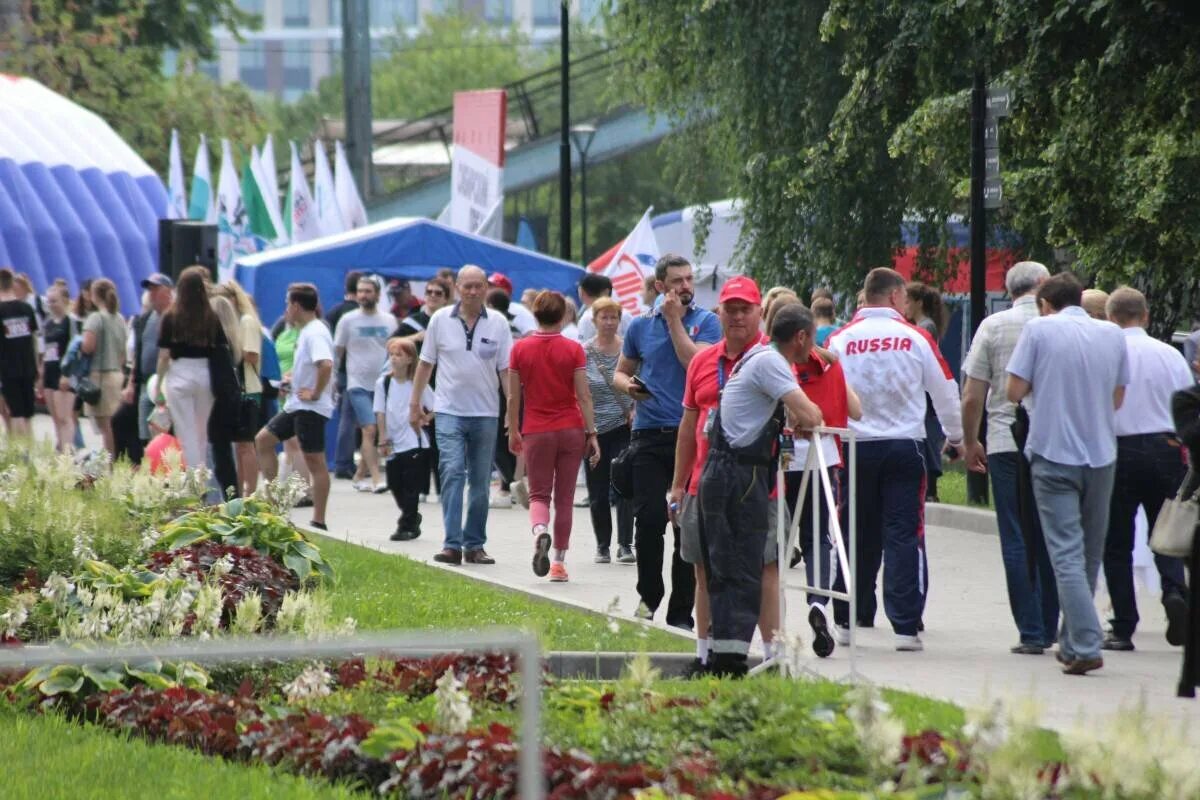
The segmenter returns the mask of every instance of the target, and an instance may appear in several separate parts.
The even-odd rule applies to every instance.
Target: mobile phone
[[[639,376],[635,375],[629,381],[641,392],[648,394],[654,394],[651,390]]]

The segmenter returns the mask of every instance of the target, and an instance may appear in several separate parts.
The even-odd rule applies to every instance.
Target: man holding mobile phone
[[[692,265],[682,256],[667,254],[658,260],[655,270],[655,287],[665,298],[650,314],[636,318],[629,327],[612,385],[637,401],[632,435],[634,487],[635,543],[638,556],[638,594],[645,607],[644,616],[652,617],[667,593],[662,576],[668,510],[665,498],[673,476],[677,432],[680,425],[686,370],[696,352],[721,340],[721,326],[716,314],[694,305],[694,278]],[[680,556],[680,531],[673,525],[672,591],[665,618],[668,624],[691,630],[695,585],[693,570]]]

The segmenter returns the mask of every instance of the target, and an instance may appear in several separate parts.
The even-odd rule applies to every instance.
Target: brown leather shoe
[[[463,555],[461,551],[455,549],[447,548],[433,556],[433,560],[440,563],[455,565],[460,565],[463,560]]]
[[[478,549],[466,550],[463,554],[463,559],[466,563],[487,565],[496,564],[495,559],[488,555],[482,547]]]
[[[1089,672],[1103,667],[1103,659],[1098,657],[1091,659],[1076,659],[1066,664],[1062,670],[1064,674],[1071,675],[1083,675]]]

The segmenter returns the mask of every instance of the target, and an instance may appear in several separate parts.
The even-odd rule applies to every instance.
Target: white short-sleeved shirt
[[[731,375],[720,397],[721,430],[732,447],[746,446],[755,439],[774,413],[779,401],[790,392],[799,388],[796,375],[788,361],[770,345],[758,345],[744,355]]]
[[[1091,319],[1080,306],[1069,306],[1056,313],[1031,320],[1024,326],[1007,368],[1008,373],[1031,383],[1031,394],[1022,401],[1030,414],[1030,430],[1025,449],[1028,458],[1035,454],[1058,464],[1099,468],[1114,462],[1117,454],[1113,396],[1116,389],[1129,383],[1128,355],[1122,330],[1112,323]]]
[[[509,313],[512,318],[512,324],[522,337],[530,334],[538,329],[538,325],[536,319],[531,311],[524,307],[521,303],[514,302],[509,305]]]
[[[430,319],[420,356],[421,361],[438,366],[435,412],[467,417],[499,417],[499,371],[508,369],[512,345],[512,336],[504,314],[484,308],[470,333],[459,311],[457,303],[438,310]]]
[[[333,362],[334,352],[332,338],[324,321],[316,317],[301,329],[296,343],[292,373],[292,389],[288,396],[284,411],[291,412],[303,410],[312,411],[326,417],[331,417],[334,409],[333,393],[334,381],[332,377],[327,382],[323,392],[315,401],[304,401],[299,398],[299,389],[315,388],[317,384],[317,364],[322,361]]]
[[[1171,399],[1175,392],[1195,385],[1191,370],[1182,354],[1175,347],[1150,337],[1142,327],[1123,328],[1129,361],[1129,380],[1121,408],[1116,411],[1116,436],[1122,436],[1174,432],[1175,428],[1171,407]]]
[[[980,324],[962,368],[967,377],[988,382],[989,388],[986,405],[987,413],[987,453],[1016,452],[1018,448],[1011,432],[1016,413],[1016,405],[1007,401],[1006,388],[1008,374],[1006,368],[1025,324],[1038,316],[1035,295],[1031,293],[1017,298],[1010,308],[987,316]]]
[[[335,346],[346,349],[347,388],[372,390],[387,361],[387,340],[398,327],[393,314],[377,310],[370,314],[359,308],[348,312],[339,319],[334,337]]]
[[[428,448],[430,444],[427,433],[422,429],[419,440],[409,421],[409,405],[414,386],[412,381],[401,381],[392,376],[391,382],[386,381],[387,376],[381,376],[374,385],[373,413],[385,415],[386,432],[392,444],[393,457],[401,453],[418,448]],[[427,385],[422,395],[422,407],[433,410],[435,402],[435,393]],[[385,399],[385,381],[387,385]]]

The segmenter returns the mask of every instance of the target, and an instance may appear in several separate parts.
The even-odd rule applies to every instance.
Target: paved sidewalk
[[[1165,621],[1156,597],[1144,596],[1138,600],[1144,619],[1135,640],[1139,650],[1132,653],[1105,653],[1105,668],[1087,677],[1062,676],[1051,652],[1039,657],[1010,655],[1008,648],[1018,640],[1008,609],[998,541],[995,536],[934,527],[927,530],[931,588],[926,615],[925,652],[901,654],[892,649],[892,637],[881,607],[876,628],[859,632],[858,672],[873,681],[970,706],[995,697],[1035,697],[1043,710],[1043,723],[1064,730],[1078,721],[1095,722],[1143,698],[1152,713],[1177,722],[1200,722],[1200,703],[1174,697],[1182,651],[1164,642]],[[570,583],[554,584],[533,575],[529,564],[532,547],[525,509],[491,510],[487,550],[499,562],[493,566],[440,567],[569,604],[601,611],[616,606],[619,617],[631,617],[637,605],[635,566],[593,564],[594,542],[586,509],[575,509],[575,538],[567,559]],[[390,495],[357,494],[347,481],[334,480],[329,517],[332,536],[429,563],[442,544],[441,508],[434,502],[422,504],[424,535],[414,542],[389,542],[398,515]],[[850,669],[848,649],[840,647],[830,659],[820,660],[806,650],[806,666],[822,676],[845,679]],[[787,592],[794,623],[789,627],[810,642],[801,592]],[[298,509],[293,516],[300,525],[308,522],[310,509]],[[788,580],[799,581],[801,573],[789,569]]]

